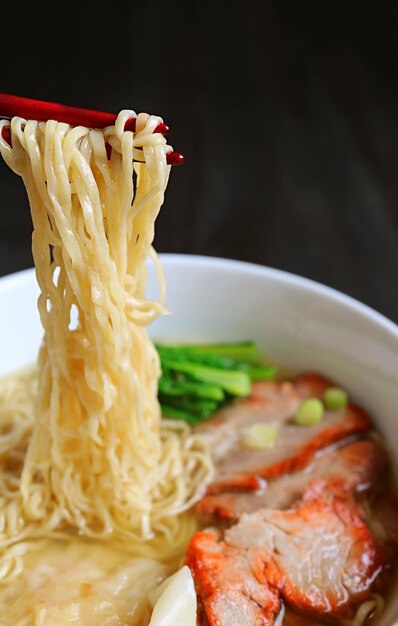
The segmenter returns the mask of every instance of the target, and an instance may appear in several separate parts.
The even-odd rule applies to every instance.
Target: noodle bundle
[[[136,115],[133,111],[121,111],[114,126],[101,131],[50,121],[43,123],[16,118],[11,121],[12,148],[0,137],[1,154],[9,166],[23,178],[30,201],[33,225],[32,247],[40,293],[38,304],[44,335],[38,362],[38,388],[33,413],[30,408],[35,392],[35,373],[28,373],[19,385],[15,377],[2,382],[0,410],[0,464],[3,471],[0,486],[0,548],[4,549],[0,574],[3,581],[20,571],[19,555],[30,548],[26,542],[37,537],[59,536],[72,530],[84,536],[119,541],[133,550],[138,544],[144,553],[152,548],[166,555],[183,544],[192,532],[192,522],[179,515],[196,501],[212,469],[204,442],[185,425],[162,421],[156,392],[160,369],[158,356],[145,327],[164,311],[164,281],[152,246],[155,220],[162,204],[170,168],[165,161],[168,148],[164,136],[152,133],[161,118],[139,114],[135,133],[123,130],[127,119]],[[160,301],[147,300],[145,293],[148,255],[156,261],[160,278]],[[14,398],[13,409],[5,398]],[[152,544],[141,543],[153,539]]]

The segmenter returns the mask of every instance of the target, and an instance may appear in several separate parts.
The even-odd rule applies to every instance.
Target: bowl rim
[[[235,259],[206,255],[164,252],[159,254],[161,261],[172,264],[210,268],[215,267],[232,271],[236,270],[266,278],[315,293],[319,294],[356,313],[392,334],[398,341],[398,325],[387,317],[366,304],[332,287],[323,284],[317,281],[283,270],[260,264]],[[32,267],[0,277],[0,296],[3,290],[12,289],[16,283],[29,281],[36,268]]]
[[[229,270],[241,270],[248,273],[268,278],[285,284],[302,288],[313,293],[318,293],[331,300],[333,300],[345,307],[350,309],[371,320],[379,326],[390,331],[398,338],[398,324],[391,320],[368,305],[334,288],[314,280],[283,270],[250,262],[227,258],[203,255],[184,254],[174,253],[161,253],[160,257],[162,261],[169,261],[178,263],[182,262],[194,265],[199,264],[208,267],[213,267],[215,266]]]

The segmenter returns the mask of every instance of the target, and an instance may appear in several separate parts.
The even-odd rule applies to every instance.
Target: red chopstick
[[[75,126],[80,125],[90,128],[103,128],[114,124],[117,117],[116,114],[66,105],[62,104],[26,98],[8,94],[0,94],[0,117],[7,118],[16,116],[39,121],[46,121],[53,119]],[[169,152],[167,155],[167,162],[171,165],[177,165],[184,163],[184,158],[182,154],[175,152]],[[153,132],[165,135],[169,132],[169,127],[163,123],[159,123]],[[136,123],[136,118],[129,118],[125,125],[125,130],[135,131]],[[2,137],[11,145],[11,135],[8,127],[3,127]]]
[[[12,117],[16,116],[39,121],[47,121],[52,119],[75,126],[80,125],[90,128],[104,128],[115,123],[117,116],[116,114],[66,105],[59,103],[48,102],[7,94],[0,94],[0,117]],[[153,132],[165,135],[169,132],[168,126],[160,122]],[[130,118],[125,125],[125,130],[135,131],[136,122],[136,118]]]

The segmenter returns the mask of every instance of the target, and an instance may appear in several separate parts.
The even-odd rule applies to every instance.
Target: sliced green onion
[[[322,402],[317,398],[310,398],[303,401],[298,408],[293,418],[294,423],[301,426],[313,426],[317,424],[322,420],[324,412],[324,408]]]
[[[273,447],[276,443],[278,432],[276,426],[269,424],[261,423],[257,423],[252,425],[242,437],[241,441],[243,446],[250,449],[259,450]]]
[[[326,408],[333,411],[337,411],[345,408],[348,402],[348,395],[346,391],[340,388],[336,387],[331,387],[326,390],[324,394],[323,399]]]

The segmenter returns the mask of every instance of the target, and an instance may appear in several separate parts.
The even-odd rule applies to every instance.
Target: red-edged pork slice
[[[247,554],[254,559],[255,547],[259,549],[266,565],[264,574],[269,584],[279,590],[285,600],[295,609],[307,613],[338,617],[345,614],[357,604],[369,596],[372,584],[385,563],[384,553],[377,547],[369,530],[362,519],[340,501],[330,502],[322,498],[316,497],[307,501],[302,501],[293,509],[284,511],[262,510],[250,515],[243,515],[238,524],[225,532],[224,544],[230,548],[247,550]]]
[[[306,372],[308,373],[301,374],[295,377],[293,382],[296,390],[301,398],[315,397],[322,399],[325,392],[328,388],[336,386],[336,384],[330,380],[314,372]]]
[[[197,514],[206,523],[212,523],[226,525],[236,522],[242,514],[256,511],[261,508],[285,509],[291,506],[295,500],[301,498],[310,483],[315,480],[322,480],[328,483],[328,490],[334,495],[338,495],[343,498],[356,493],[363,493],[375,484],[386,466],[387,460],[385,450],[373,440],[360,440],[335,449],[318,452],[307,467],[301,470],[283,475],[265,482],[263,488],[254,492],[228,492],[205,496],[197,505]]]
[[[210,626],[272,626],[281,608],[280,593],[270,588],[264,575],[264,565],[267,556],[267,552],[256,546],[254,550],[227,545],[218,541],[216,536],[209,532],[198,532],[192,537],[187,553],[185,562],[190,568],[194,579],[200,610],[207,620]]]
[[[254,384],[251,396],[220,411],[215,417],[204,424],[200,429],[210,443],[216,471],[216,480],[209,486],[208,493],[215,493],[233,490],[256,490],[262,487],[262,479],[268,479],[303,468],[308,465],[317,451],[333,443],[367,430],[370,424],[369,416],[358,406],[350,404],[342,411],[325,411],[323,420],[315,426],[298,426],[291,420],[303,398],[322,395],[323,391],[334,384],[315,373],[301,376],[293,382],[263,382]],[[274,447],[261,450],[254,450],[246,447],[242,442],[242,438],[251,426],[257,423],[268,423],[277,429],[277,437]]]

